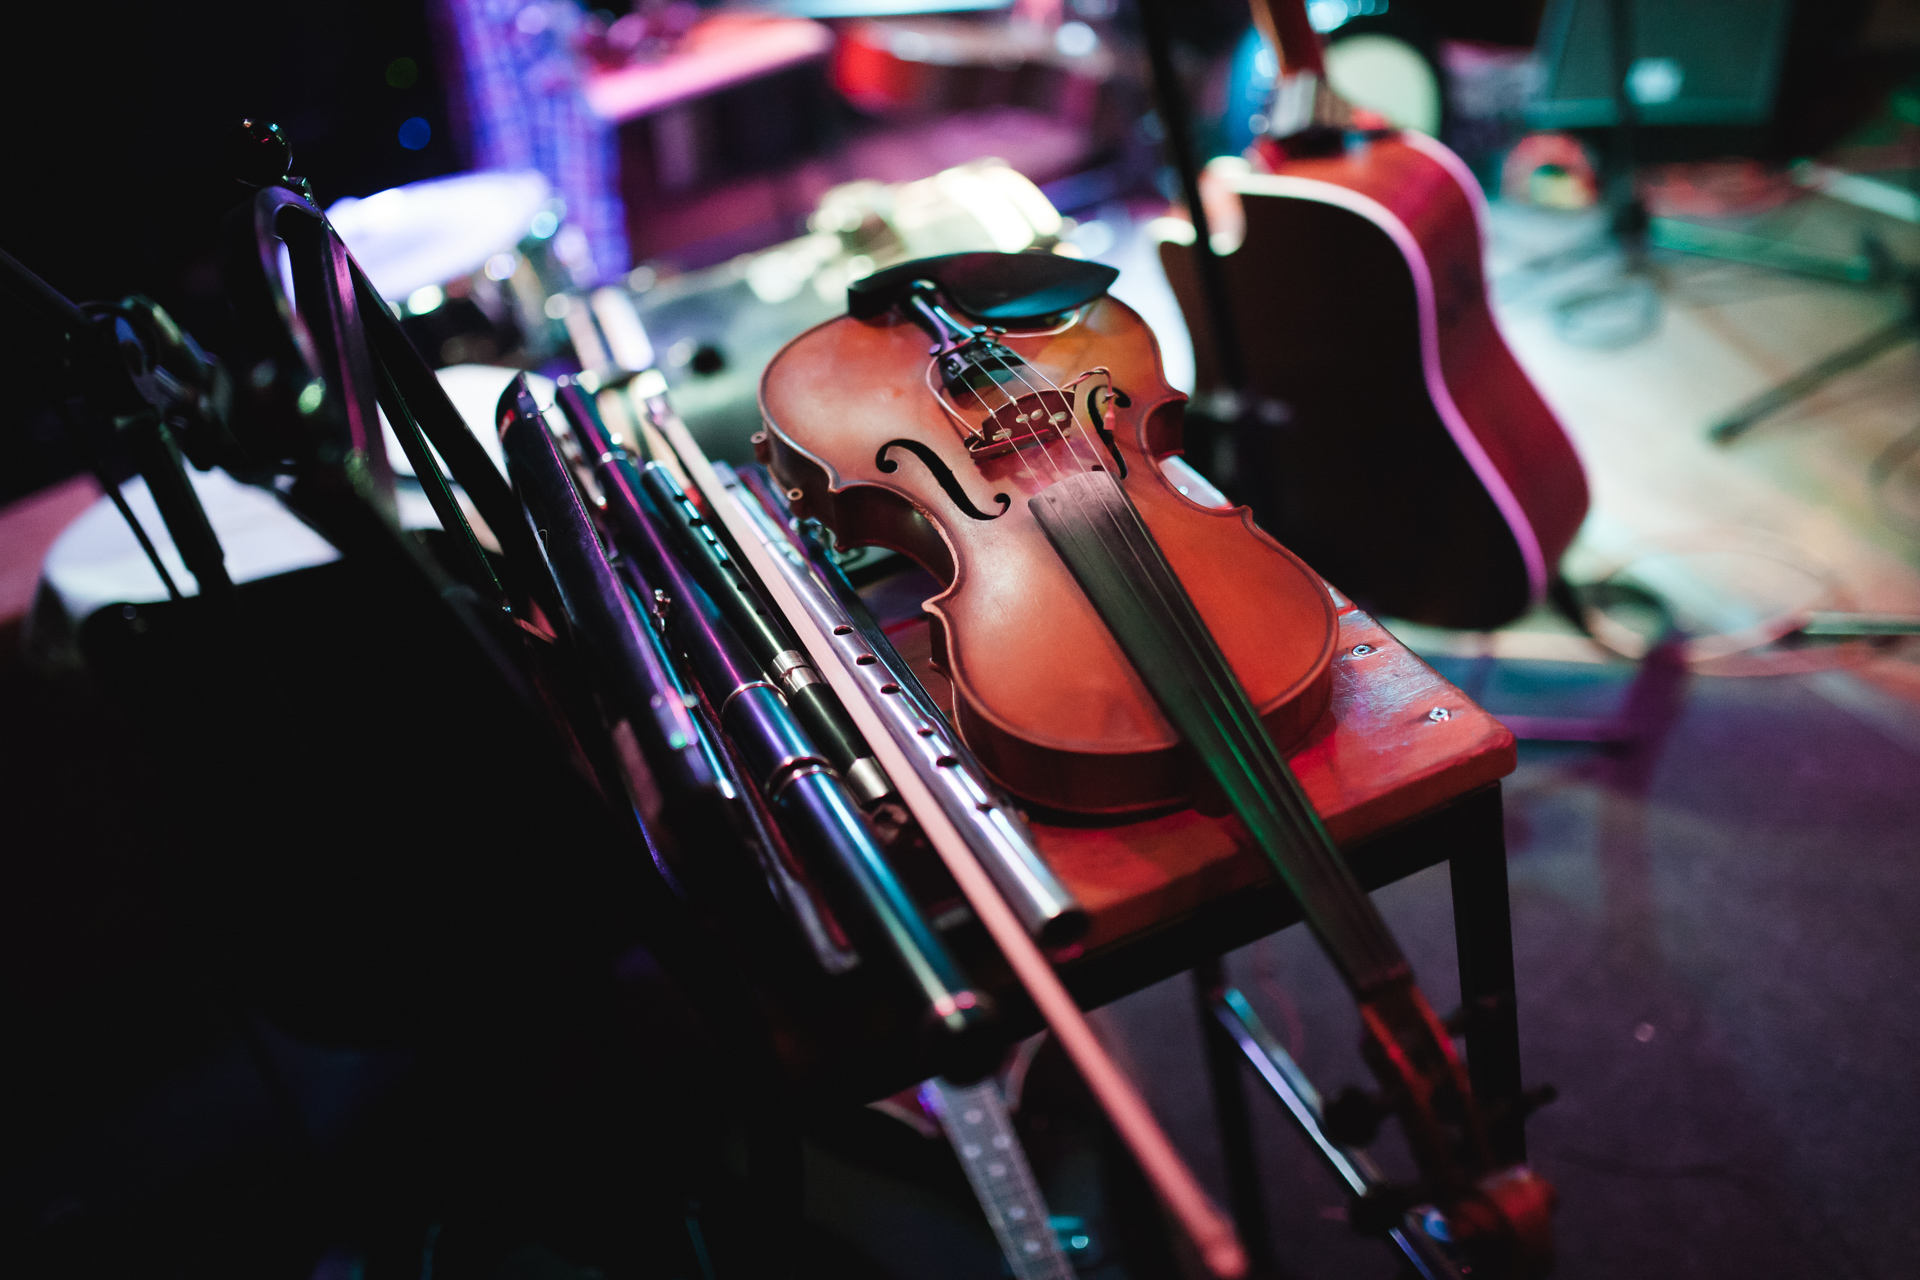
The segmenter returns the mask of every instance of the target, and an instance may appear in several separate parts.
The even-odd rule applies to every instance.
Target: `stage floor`
[[[1558,1277],[1787,1275],[1885,1278],[1909,1273],[1919,1236],[1920,1124],[1911,1107],[1920,1020],[1906,994],[1920,987],[1920,651],[1911,646],[1877,658],[1762,679],[1698,675],[1650,714],[1658,731],[1629,752],[1525,741],[1505,793],[1523,1048],[1530,1081],[1555,1083],[1561,1098],[1531,1121],[1531,1156],[1560,1189]],[[1634,561],[1695,626],[1737,628],[1824,587],[1855,610],[1920,613],[1920,463],[1892,473],[1875,500],[1867,475],[1872,458],[1920,422],[1920,348],[1890,353],[1724,448],[1706,442],[1706,426],[1744,400],[1898,316],[1900,295],[1676,255],[1655,255],[1664,314],[1651,337],[1613,352],[1573,347],[1554,330],[1552,301],[1609,273],[1605,260],[1530,278],[1517,265],[1592,233],[1593,219],[1495,208],[1493,271],[1507,338],[1575,439],[1588,469],[1594,508],[1567,565],[1576,581]],[[1489,637],[1388,625],[1495,714],[1603,715],[1619,705],[1633,669],[1543,611]],[[1363,1079],[1353,1010],[1307,936],[1295,929],[1234,954],[1229,971],[1323,1089]],[[1172,980],[1099,1013],[1211,1187],[1224,1188],[1189,987]],[[1341,1197],[1273,1107],[1258,1121],[1276,1248],[1290,1275],[1392,1278],[1394,1259],[1345,1230]],[[1436,868],[1377,895],[1439,1004],[1454,981],[1447,876]],[[1189,358],[1184,330],[1133,211],[1103,210],[1128,299],[1157,326],[1175,376]],[[1853,253],[1859,226],[1871,223],[1906,260],[1920,260],[1920,229],[1814,197],[1775,212],[1756,230]]]

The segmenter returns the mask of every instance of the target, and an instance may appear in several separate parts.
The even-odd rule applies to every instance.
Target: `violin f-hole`
[[[882,445],[875,455],[875,466],[883,473],[892,474],[900,464],[886,456],[892,448],[898,446],[908,450],[921,460],[956,507],[974,520],[985,521],[996,519],[1010,508],[1011,500],[1006,493],[998,493],[993,496],[1000,510],[990,515],[975,506],[950,468],[931,448],[916,440],[899,438]]]

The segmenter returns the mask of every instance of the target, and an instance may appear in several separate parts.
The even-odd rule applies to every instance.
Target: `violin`
[[[1292,746],[1317,721],[1327,705],[1336,626],[1329,592],[1314,571],[1254,525],[1249,512],[1206,507],[1183,494],[1161,465],[1179,450],[1182,396],[1165,382],[1155,338],[1136,312],[1105,294],[1114,269],[1047,255],[962,254],[901,265],[855,283],[852,314],[805,332],[770,362],[761,383],[766,458],[799,516],[818,518],[845,545],[877,544],[906,554],[948,585],[927,604],[937,664],[953,686],[956,725],[983,764],[1012,792],[1047,809],[1108,816],[1164,808],[1191,800],[1204,775],[1044,531],[1032,501],[1069,478],[1102,479],[1141,515],[1276,743]]]
[[[1011,791],[1058,811],[1112,817],[1204,798],[1224,799],[1299,901],[1305,919],[1361,1007],[1365,1056],[1382,1088],[1345,1105],[1349,1129],[1368,1129],[1397,1113],[1421,1171],[1420,1183],[1375,1194],[1356,1217],[1389,1223],[1420,1203],[1435,1205],[1482,1275],[1539,1276],[1550,1266],[1552,1187],[1525,1167],[1499,1164],[1450,1032],[1427,1004],[1396,941],[1338,852],[1281,754],[1325,711],[1335,628],[1329,588],[1307,565],[1254,525],[1247,510],[1203,505],[1175,483],[1184,397],[1165,382],[1154,338],[1137,313],[1107,295],[1114,269],[1051,255],[975,253],[903,263],[850,286],[848,314],[812,329],[784,347],[762,374],[760,453],[799,517],[819,519],[844,544],[882,544],[917,561],[945,585],[926,605],[960,733],[990,772]]]

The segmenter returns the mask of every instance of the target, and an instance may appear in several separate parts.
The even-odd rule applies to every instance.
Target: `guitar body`
[[[1482,262],[1484,205],[1470,172],[1441,143],[1404,131],[1327,157],[1293,158],[1265,143],[1274,172],[1209,172],[1209,213],[1220,194],[1228,217],[1235,199],[1244,213],[1244,239],[1221,260],[1260,427],[1237,439],[1236,474],[1266,528],[1352,597],[1378,613],[1436,625],[1484,630],[1513,620],[1540,598],[1589,505],[1584,475],[1572,444],[1506,346],[1488,304]],[[1163,239],[1160,255],[1194,338],[1198,388],[1204,393],[1220,384],[1192,246]]]

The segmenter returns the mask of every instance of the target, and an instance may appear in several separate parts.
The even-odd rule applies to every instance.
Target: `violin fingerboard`
[[[1099,469],[1054,482],[1028,501],[1034,516],[1170,722],[1197,753],[1300,904],[1305,919],[1353,990],[1360,994],[1380,990],[1408,975],[1408,964],[1372,902],[1352,874],[1263,725],[1249,697],[1151,533],[1113,474]]]

